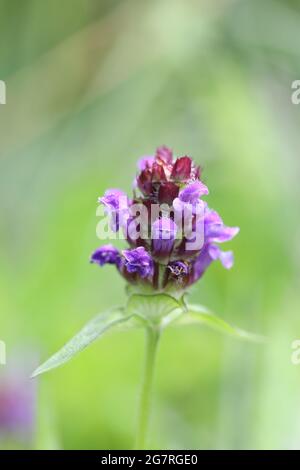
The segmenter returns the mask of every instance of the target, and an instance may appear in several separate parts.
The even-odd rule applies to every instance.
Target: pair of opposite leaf
[[[136,294],[132,294],[129,298],[126,308],[116,308],[96,316],[90,321],[68,342],[56,353],[43,364],[34,371],[32,378],[64,364],[70,360],[77,354],[106,333],[113,330],[126,330],[134,328],[156,328],[162,331],[168,326],[176,326],[196,324],[205,325],[218,331],[237,338],[252,341],[263,341],[262,337],[245,331],[229,324],[203,306],[195,305],[187,305],[182,297],[179,301],[167,294],[146,295]]]

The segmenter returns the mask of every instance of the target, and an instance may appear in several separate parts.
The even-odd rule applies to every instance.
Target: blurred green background
[[[130,191],[137,158],[163,144],[171,146],[177,155],[188,154],[204,167],[204,180],[210,188],[209,205],[219,211],[227,224],[241,226],[241,233],[229,246],[235,250],[235,267],[228,273],[216,262],[192,291],[191,298],[210,307],[229,322],[269,337],[268,345],[243,343],[203,328],[170,329],[163,335],[159,355],[150,438],[152,448],[245,449],[273,449],[300,448],[300,366],[291,364],[291,341],[300,338],[299,159],[300,106],[291,104],[291,83],[300,77],[300,9],[297,0],[222,0],[216,1],[159,0],[145,1],[131,0],[0,0],[0,79],[7,82],[7,105],[0,105],[0,197],[1,221],[0,268],[0,337],[7,345],[7,366],[0,366],[0,389],[2,374],[16,371],[9,357],[22,347],[42,361],[55,351],[93,315],[125,300],[124,283],[112,266],[100,269],[88,263],[90,253],[101,243],[95,235],[97,198],[110,186]],[[24,444],[14,436],[0,436],[0,447],[84,449],[125,449],[133,446],[136,406],[143,354],[143,334],[139,331],[110,334],[65,366],[37,380],[38,406],[35,436]]]

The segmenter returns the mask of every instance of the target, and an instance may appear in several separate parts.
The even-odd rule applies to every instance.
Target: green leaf
[[[184,325],[193,324],[202,324],[207,326],[222,333],[230,335],[240,339],[258,342],[263,342],[267,339],[262,336],[247,332],[237,327],[231,325],[225,321],[221,318],[209,311],[206,307],[199,305],[187,305],[187,311],[183,313],[175,323],[176,324]]]
[[[128,315],[135,315],[141,317],[143,317],[146,321],[150,321],[152,323],[160,323],[161,320],[179,309],[182,310],[182,305],[176,299],[169,295],[165,294],[154,294],[150,295],[140,294],[133,294],[129,299],[126,307],[126,311]]]
[[[135,320],[134,315],[124,316],[123,310],[119,309],[115,309],[106,313],[100,314],[95,317],[84,326],[82,330],[78,333],[57,352],[44,363],[36,369],[32,375],[32,378],[57,367],[62,365],[67,362],[110,329],[125,326],[130,327],[139,325]]]

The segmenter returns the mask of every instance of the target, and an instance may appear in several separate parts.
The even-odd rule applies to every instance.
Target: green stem
[[[159,337],[159,331],[153,327],[148,327],[146,330],[146,341],[145,360],[139,408],[137,432],[135,449],[145,449],[147,436],[151,405],[153,382],[156,355]]]

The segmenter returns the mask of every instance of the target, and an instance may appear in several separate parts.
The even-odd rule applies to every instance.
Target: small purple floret
[[[171,272],[173,276],[178,277],[185,276],[188,274],[189,270],[188,265],[185,263],[181,261],[175,261],[168,264],[168,268]]]
[[[112,245],[105,245],[101,247],[100,247],[95,250],[91,256],[90,260],[92,264],[93,263],[97,264],[100,266],[102,266],[106,264],[114,264],[118,265],[118,263],[120,259],[120,254],[118,250]]]
[[[177,226],[171,218],[163,217],[155,221],[152,226],[152,230],[153,250],[155,255],[160,255],[164,256],[170,253],[173,247],[177,232]]]
[[[204,203],[200,198],[200,197],[209,193],[208,188],[200,181],[195,181],[184,188],[180,192],[178,197],[173,201],[173,205],[174,209],[177,213],[181,213],[188,210],[192,213],[196,213],[203,207]]]
[[[130,250],[125,250],[122,252],[124,256],[125,260],[124,265],[129,273],[137,273],[143,278],[145,278],[153,275],[153,262],[152,258],[149,254],[144,247],[140,247]]]
[[[129,201],[127,195],[122,191],[118,189],[110,189],[105,192],[104,196],[99,198],[98,202],[104,205],[106,210],[106,213],[110,216],[111,220],[110,219],[111,229],[115,232],[119,231],[120,225],[123,225],[128,217],[129,213]]]
[[[179,199],[183,202],[191,203],[192,204],[196,203],[201,196],[210,194],[209,193],[209,191],[206,185],[204,185],[200,180],[194,182],[190,184],[180,191],[179,195]]]

